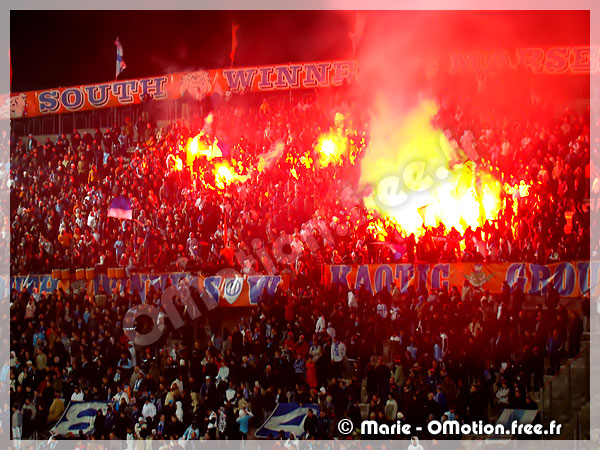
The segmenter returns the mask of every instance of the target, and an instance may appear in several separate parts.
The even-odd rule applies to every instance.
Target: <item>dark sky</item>
[[[303,11],[11,11],[11,54],[13,74],[13,92],[101,82],[114,79],[116,49],[113,43],[118,35],[123,45],[127,68],[121,78],[134,78],[192,69],[225,67],[229,65],[229,52],[231,48],[231,21],[240,24],[238,35],[239,45],[236,57],[236,66],[320,60],[351,57],[352,52],[348,32],[353,29],[355,14],[351,12]],[[589,44],[589,12],[544,12],[377,12],[394,17],[399,29],[406,28],[407,32],[423,33],[423,39],[427,39],[427,30],[450,24],[447,33],[438,33],[439,38],[460,47],[480,42],[482,32],[502,36],[504,26],[511,29],[503,43],[506,48],[522,45]],[[494,19],[490,28],[481,23],[492,15]]]

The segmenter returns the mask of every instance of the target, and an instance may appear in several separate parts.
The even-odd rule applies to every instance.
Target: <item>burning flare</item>
[[[186,156],[186,163],[190,168],[193,167],[194,162],[197,157],[203,156],[209,161],[215,158],[223,156],[222,152],[218,145],[218,140],[216,137],[212,142],[208,135],[203,131],[202,131],[193,138],[189,139],[185,146]]]
[[[392,220],[404,234],[414,233],[417,238],[423,234],[423,226],[435,227],[442,223],[448,233],[453,226],[462,234],[468,227],[477,228],[487,221],[496,219],[502,206],[502,186],[497,179],[474,163],[465,159],[455,141],[450,141],[442,131],[434,128],[431,121],[437,112],[434,102],[423,102],[407,116],[400,126],[387,119],[373,120],[371,141],[361,161],[361,186],[371,186],[372,193],[364,199],[366,207]],[[379,224],[372,226],[373,235],[380,240],[385,237]],[[390,117],[384,110],[380,117]]]
[[[224,190],[228,186],[235,182],[244,182],[250,177],[247,175],[241,175],[236,172],[235,167],[230,166],[226,161],[215,166],[213,171],[215,178],[215,187],[219,190]]]
[[[315,146],[319,158],[319,162],[322,167],[325,167],[331,164],[337,165],[341,165],[343,161],[343,157],[349,158],[348,145],[348,139],[343,124],[344,116],[340,113],[335,113],[335,128],[319,137]]]

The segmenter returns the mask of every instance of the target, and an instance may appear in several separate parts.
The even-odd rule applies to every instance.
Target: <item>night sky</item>
[[[11,11],[11,51],[14,92],[109,81],[114,79],[116,50],[113,42],[118,35],[124,49],[124,57],[127,67],[121,78],[135,78],[179,71],[228,67],[231,44],[231,22],[239,23],[236,66],[323,60],[352,57],[352,48],[348,34],[354,27],[355,13],[340,11],[36,11]],[[574,12],[407,12],[378,13],[392,16],[400,29],[422,33],[438,29],[437,39],[462,46],[486,39],[485,34],[502,36],[504,23],[511,28],[504,43],[507,49],[518,45],[589,44],[589,15],[588,11]],[[486,25],[483,15],[496,17],[492,26]],[[448,31],[439,34],[439,26],[450,24]],[[415,28],[416,18],[423,21]],[[374,23],[370,19],[367,29]]]

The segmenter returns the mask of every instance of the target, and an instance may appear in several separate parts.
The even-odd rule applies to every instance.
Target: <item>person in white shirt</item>
[[[113,396],[112,400],[114,404],[120,404],[120,403],[123,398],[128,406],[129,404],[129,399],[128,394],[121,389],[119,385],[117,388],[117,393]]]
[[[496,394],[496,398],[499,406],[500,406],[505,408],[509,406],[510,390],[508,386],[507,381],[503,379],[501,383],[501,387],[497,390]]]
[[[289,437],[285,443],[284,445],[288,450],[292,450],[292,445],[294,449],[299,449],[299,441],[295,436],[293,433],[290,433]]]
[[[229,367],[225,365],[224,365],[220,367],[217,374],[217,378],[226,382],[228,381],[229,372]]]
[[[27,303],[26,308],[25,318],[26,320],[33,319],[35,316],[36,306],[33,298],[30,298],[29,302]]]
[[[377,313],[380,317],[384,319],[387,318],[388,313],[388,309],[386,305],[384,303],[380,302],[379,302],[377,306]]]
[[[354,293],[352,290],[349,290],[348,293],[348,308],[352,310],[353,309],[357,309],[358,307],[358,305],[355,294]]]
[[[136,438],[139,439],[142,437],[142,434],[147,427],[147,425],[143,418],[144,417],[139,417],[138,422],[134,427],[134,433]]]
[[[171,384],[171,386],[176,385],[178,389],[180,392],[183,391],[183,382],[180,378],[182,377],[180,375],[178,378],[174,380]]]
[[[136,439],[133,433],[134,432],[127,432],[126,438],[127,446],[127,450],[134,450],[135,446],[135,443]]]
[[[324,330],[325,330],[326,323],[325,319],[323,315],[321,315],[317,321],[315,329],[315,333],[318,334],[319,334]]]
[[[297,257],[301,257],[303,253],[304,249],[304,246],[298,234],[299,233],[295,233],[293,239],[290,244],[290,246],[293,252]]]
[[[183,423],[183,414],[182,403],[181,401],[177,401],[176,404],[176,409],[175,414],[178,420]]]
[[[344,343],[338,340],[334,336],[331,346],[331,360],[333,364],[333,372],[336,378],[341,377],[342,373],[344,356],[346,356],[346,347]]]
[[[332,339],[335,338],[336,334],[336,332],[334,328],[333,329],[333,325],[330,321],[328,324],[328,326],[326,332]]]
[[[441,344],[442,358],[445,358],[446,354],[448,350],[448,338],[447,334],[444,333],[446,332],[441,332],[440,335],[441,340]]]
[[[84,400],[84,396],[79,387],[77,385],[74,389],[74,391],[71,396],[71,401],[82,401]]]
[[[236,394],[236,390],[234,388],[233,382],[230,382],[229,388],[227,389],[225,393],[226,399],[228,401],[232,401]]]
[[[149,416],[152,420],[156,416],[157,412],[155,405],[150,401],[150,398],[148,398],[142,409],[142,415],[146,420]]]
[[[423,450],[423,446],[419,443],[419,441],[418,437],[413,437],[412,436],[410,445],[408,446],[408,450]]]
[[[215,411],[211,411],[208,420],[207,429],[210,435],[216,437],[217,421],[217,415]]]

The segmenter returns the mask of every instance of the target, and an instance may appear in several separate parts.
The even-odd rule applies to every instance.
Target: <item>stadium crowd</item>
[[[221,103],[211,114],[211,124],[198,119],[187,126],[180,121],[159,129],[141,115],[135,124],[80,135],[77,131],[42,143],[11,136],[11,260],[13,273],[42,273],[51,268],[121,267],[133,270],[171,270],[185,258],[209,271],[217,267],[237,265],[230,255],[241,249],[248,253],[257,237],[271,254],[274,240],[283,233],[293,237],[296,258],[308,267],[332,261],[384,262],[392,253],[372,253],[368,244],[378,239],[371,224],[376,215],[365,208],[357,185],[360,155],[368,142],[367,123],[363,113],[354,111],[344,101],[299,101],[293,109],[272,106],[266,101],[254,108],[235,100]],[[453,134],[468,154],[477,155],[479,167],[499,167],[502,182],[531,184],[527,196],[501,194],[507,198],[497,220],[463,232],[427,226],[422,237],[402,236],[389,225],[385,241],[401,243],[406,249],[403,258],[409,261],[520,261],[545,263],[560,260],[589,259],[589,212],[585,204],[590,187],[589,116],[567,112],[558,120],[539,121],[524,127],[519,120],[502,127],[466,119],[458,108],[441,107],[436,120],[439,127]],[[215,159],[195,158],[192,171],[185,163],[182,171],[174,170],[168,156],[179,154],[184,162],[187,157],[181,146],[198,133],[200,127],[217,137],[224,156],[236,161],[233,168],[249,178],[217,190],[214,172]],[[320,166],[315,144],[320,135],[337,127],[336,113],[345,119],[342,125],[347,140],[353,143],[339,165]],[[307,238],[324,227],[348,229],[316,251],[305,252]],[[134,222],[106,217],[111,200],[120,194],[131,200]],[[517,214],[513,210],[513,201],[518,203]],[[126,150],[135,144],[132,155]]]
[[[334,286],[326,290],[311,281],[294,284],[288,292],[277,292],[273,298],[265,297],[258,308],[231,328],[210,330],[207,337],[197,337],[190,327],[166,331],[164,338],[150,347],[134,348],[122,331],[123,316],[130,306],[141,301],[132,295],[113,293],[102,307],[86,294],[58,292],[42,296],[13,292],[10,380],[13,436],[40,437],[60,418],[70,400],[111,402],[107,413],[94,420],[94,438],[241,438],[259,426],[279,402],[318,405],[317,419],[305,421],[305,430],[309,438],[337,437],[336,421],[346,417],[360,424],[362,402],[368,404],[367,416],[383,423],[394,423],[397,419],[416,426],[434,419],[487,420],[503,408],[538,409],[530,394],[540,389],[547,366],[554,374],[564,357],[577,355],[583,330],[582,318],[558,304],[556,291],[549,292],[546,309],[523,310],[523,292],[505,290],[499,299],[470,286],[430,292],[410,288],[407,294],[384,290],[373,296],[363,288],[356,292]],[[371,355],[383,355],[375,362]]]
[[[583,331],[582,318],[558,304],[558,295],[551,285],[544,308],[524,310],[524,293],[507,287],[497,297],[468,284],[430,291],[425,287],[371,293],[320,284],[319,269],[323,263],[382,262],[394,257],[392,251],[373,251],[369,212],[358,206],[352,188],[359,166],[353,163],[369,140],[365,114],[334,96],[311,101],[301,100],[292,108],[274,106],[265,101],[252,108],[242,96],[220,104],[204,119],[157,128],[149,116],[101,132],[65,135],[45,142],[11,136],[11,260],[13,273],[47,273],[50,268],[122,267],[131,272],[195,267],[208,274],[229,266],[246,273],[253,268],[234,256],[239,249],[251,255],[258,239],[271,255],[276,237],[289,234],[295,260],[273,258],[275,269],[293,272],[290,290],[262,297],[259,307],[230,328],[213,327],[204,338],[188,327],[169,331],[156,345],[135,349],[123,333],[123,315],[141,299],[130,293],[109,293],[104,306],[86,294],[60,291],[50,294],[11,292],[11,425],[13,437],[43,437],[62,414],[70,400],[110,401],[109,410],[95,419],[93,438],[144,439],[148,438],[219,439],[247,438],[280,402],[317,405],[303,424],[308,438],[338,437],[336,423],[344,417],[360,423],[362,403],[367,416],[386,424],[399,420],[421,426],[434,419],[486,420],[504,407],[537,409],[531,393],[540,390],[546,370],[554,374],[565,356],[576,356]],[[518,261],[547,262],[589,258],[589,216],[584,203],[589,196],[589,125],[587,116],[566,112],[561,118],[524,125],[517,122],[502,127],[465,117],[457,107],[442,107],[435,121],[459,139],[462,147],[475,149],[482,163],[499,167],[506,178],[531,183],[528,196],[511,197],[496,223],[462,233],[429,227],[419,240],[389,231],[390,240],[405,245],[405,261]],[[197,135],[200,128],[217,137],[223,154],[236,161],[240,176],[251,174],[247,179],[217,190],[211,169],[216,162],[197,157],[193,171],[172,168],[167,155],[179,152],[179,144]],[[336,129],[336,112],[343,116],[349,140],[355,142],[341,164],[319,167],[313,144],[322,133]],[[107,218],[108,205],[117,194],[131,199],[134,220]],[[349,217],[348,233],[336,232],[335,243],[322,237],[320,224],[336,230],[342,217]],[[312,235],[319,243],[317,250],[308,249],[307,240]],[[283,152],[274,163],[270,159],[283,144]],[[510,200],[520,202],[515,218]],[[148,301],[161,296],[152,288]],[[266,271],[255,259],[253,270]],[[565,213],[573,214],[567,231]]]

